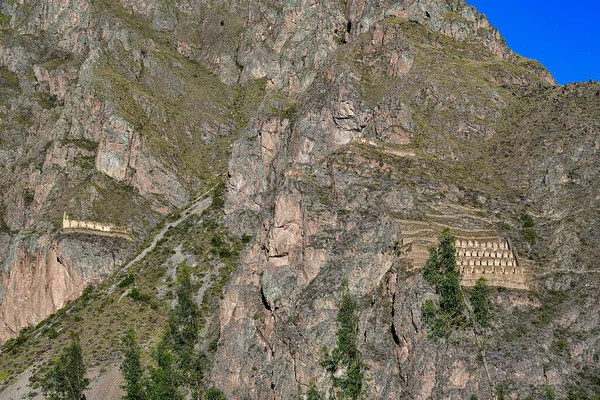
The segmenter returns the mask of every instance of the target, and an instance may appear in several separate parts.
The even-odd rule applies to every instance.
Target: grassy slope
[[[556,112],[583,121],[594,116],[594,89],[581,98],[556,94],[559,89],[544,89],[527,94],[512,81],[530,81],[529,88],[544,85],[530,70],[528,60],[508,61],[490,57],[483,51],[428,32],[418,24],[392,18],[388,23],[399,27],[410,41],[416,60],[409,79],[388,79],[357,61],[364,58],[357,49],[352,58],[340,55],[340,61],[351,63],[363,79],[366,102],[375,104],[403,93],[416,93],[435,87],[444,97],[457,99],[458,106],[444,110],[435,105],[425,105],[414,102],[414,96],[404,96],[417,111],[415,137],[410,147],[417,151],[418,161],[400,159],[363,147],[358,150],[365,157],[391,164],[395,170],[403,173],[391,177],[402,183],[412,185],[453,183],[465,193],[463,200],[479,207],[476,196],[481,193],[491,199],[491,205],[504,207],[506,225],[498,228],[509,230],[521,247],[527,248],[526,241],[521,237],[519,217],[526,209],[521,197],[529,190],[526,179],[518,182],[512,177],[520,175],[524,166],[550,155],[537,149],[541,134],[550,133],[547,139],[555,143],[568,140],[558,128],[563,123],[553,119]],[[117,358],[118,337],[128,326],[135,326],[147,350],[158,337],[157,328],[164,323],[164,315],[170,304],[172,279],[165,272],[174,267],[169,259],[173,250],[181,245],[183,252],[197,260],[193,270],[197,280],[208,278],[209,289],[202,303],[208,321],[216,315],[210,311],[218,302],[221,288],[235,264],[236,253],[242,246],[240,238],[231,237],[221,228],[218,204],[202,218],[180,226],[143,262],[112,277],[95,289],[6,348],[15,357],[3,357],[0,372],[7,382],[40,356],[44,361],[60,350],[67,340],[66,330],[77,329],[81,332],[86,359],[92,365],[106,365]],[[162,99],[151,82],[142,80],[130,88],[118,84],[126,81],[122,67],[108,62],[101,67],[102,79],[114,83],[109,92],[118,102],[124,115],[136,123],[143,121],[142,133],[149,138],[154,150],[174,166],[204,179],[214,172],[207,169],[218,159],[215,170],[224,172],[227,155],[225,138],[209,150],[202,141],[191,141],[183,134],[188,126],[198,123],[191,115],[195,104],[219,92],[219,87],[201,66],[188,62],[170,50],[161,62],[184,62],[183,72],[176,74],[185,84],[197,88],[186,97]],[[544,305],[538,311],[497,316],[507,327],[514,320],[524,321],[521,325],[506,330],[504,339],[511,346],[498,344],[499,351],[511,351],[522,342],[519,338],[535,333],[540,326],[556,336],[556,353],[563,353],[565,334],[551,326],[551,320],[567,306],[560,305],[583,283],[577,281],[569,290],[547,291],[531,294]],[[485,126],[494,128],[498,134],[484,141],[474,136],[456,134],[456,128],[461,121],[473,121],[473,115],[457,109],[476,104],[486,116],[502,110]],[[245,89],[226,88],[225,98],[236,106],[233,115],[238,130],[251,112],[240,107],[261,96],[263,81]],[[135,96],[146,97],[163,109],[171,122],[167,128],[150,120],[136,104]],[[151,297],[142,303],[122,296],[128,288],[111,289],[128,273],[135,274],[135,286]],[[590,194],[579,184],[560,200],[567,202]],[[228,103],[218,103],[215,115],[207,111],[198,118],[227,123],[218,109]],[[352,168],[352,159],[341,152],[332,156],[340,168]],[[461,157],[459,161],[440,160],[437,150],[447,153],[449,148]],[[502,153],[515,148],[516,141],[526,148],[520,153]],[[557,101],[565,106],[551,112],[551,104]],[[206,343],[213,341],[215,324],[207,336]],[[183,144],[190,145],[193,151],[179,153]],[[210,158],[198,159],[197,153]],[[199,73],[200,78],[190,78]]]
[[[223,192],[219,190],[210,208],[201,216],[192,216],[175,229],[171,229],[151,254],[127,271],[118,271],[100,285],[85,291],[83,296],[34,327],[22,331],[19,337],[10,341],[3,347],[0,359],[0,379],[3,387],[28,367],[34,367],[33,387],[35,388],[49,360],[59,353],[68,340],[68,331],[75,330],[80,333],[86,361],[89,366],[107,366],[119,359],[118,345],[121,334],[129,327],[135,327],[140,340],[147,350],[144,358],[149,359],[149,350],[156,341],[173,298],[173,275],[177,266],[174,260],[185,260],[190,266],[198,289],[203,288],[202,311],[206,324],[202,334],[206,349],[218,336],[218,306],[222,288],[235,266],[238,253],[243,246],[241,239],[230,235],[221,223]],[[152,154],[189,184],[191,193],[199,193],[222,181],[229,159],[230,147],[260,103],[264,93],[265,81],[259,80],[242,87],[225,85],[213,74],[200,64],[177,53],[169,35],[151,30],[148,22],[133,16],[114,2],[94,2],[98,15],[120,26],[142,43],[141,50],[152,63],[154,70],[145,69],[132,79],[131,72],[135,67],[130,54],[121,50],[101,57],[95,68],[95,80],[91,82],[95,96],[113,104],[116,111],[137,129]],[[150,203],[130,187],[95,172],[92,163],[98,143],[80,138],[66,138],[57,144],[75,149],[82,154],[68,176],[61,177],[42,214],[57,227],[67,203],[82,211],[82,217],[136,225],[138,229],[146,230],[142,236],[149,238],[162,227],[160,222],[151,233],[149,221],[158,222],[149,209]],[[18,89],[14,75],[6,71],[0,78],[6,82],[3,90],[9,94]],[[73,60],[63,57],[50,60],[45,67],[55,69]],[[123,295],[132,287],[149,296],[141,301]],[[130,273],[136,277],[133,286],[120,288],[115,285]],[[153,47],[145,46],[148,38],[154,43]],[[165,218],[177,218],[178,211]]]
[[[19,337],[6,343],[2,350],[3,354],[0,358],[0,375],[3,387],[28,367],[33,367],[32,386],[35,390],[49,360],[61,351],[69,341],[68,331],[77,331],[81,338],[86,364],[91,367],[107,367],[120,359],[119,340],[125,330],[134,327],[144,350],[144,360],[149,363],[150,350],[159,338],[174,296],[173,290],[174,276],[178,266],[183,263],[190,267],[197,290],[204,293],[201,300],[201,312],[204,323],[201,332],[203,348],[214,352],[214,343],[218,338],[218,310],[223,287],[235,267],[238,256],[247,241],[229,234],[222,224],[222,190],[216,190],[212,205],[200,216],[191,216],[176,228],[169,230],[163,239],[150,254],[127,270],[118,271],[98,286],[88,288],[81,297],[34,327],[21,332]],[[135,280],[129,285],[118,284],[131,273]],[[127,295],[134,287],[143,295],[135,299]],[[176,213],[169,218],[178,218]]]
[[[245,87],[228,86],[222,83],[217,76],[195,61],[187,58],[177,52],[175,40],[168,33],[151,30],[149,22],[137,17],[112,2],[98,2],[98,14],[115,21],[132,36],[139,45],[143,60],[141,66],[132,53],[118,46],[113,54],[108,54],[101,59],[97,67],[95,85],[99,95],[115,103],[115,108],[137,128],[153,154],[192,185],[189,189],[194,193],[200,193],[217,181],[221,173],[226,170],[230,145],[233,137],[243,129],[249,117],[259,104],[264,90],[265,81],[254,82]],[[227,42],[223,45],[232,46],[236,43]]]

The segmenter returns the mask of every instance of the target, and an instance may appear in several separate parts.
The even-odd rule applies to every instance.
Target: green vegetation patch
[[[3,13],[0,13],[0,25],[4,26],[8,26],[10,23],[12,17]]]
[[[524,240],[530,244],[534,244],[537,237],[537,233],[535,229],[535,222],[533,218],[530,214],[524,213],[520,216],[521,224],[522,222],[521,234]]]
[[[80,148],[87,151],[96,153],[98,146],[98,142],[83,138],[67,138],[69,139],[64,139],[60,142],[65,146],[70,146]]]
[[[8,89],[20,90],[19,82],[15,74],[10,71],[5,65],[0,68],[0,87],[4,91]]]
[[[435,287],[436,292],[439,296],[439,302],[430,299],[426,300],[422,307],[422,319],[429,329],[428,334],[430,338],[444,337],[448,336],[453,328],[461,328],[465,326],[464,307],[460,286],[460,275],[456,267],[454,238],[449,229],[445,229],[439,237],[437,247],[430,246],[429,251],[429,256],[423,271],[423,278],[429,283]]]
[[[460,275],[456,266],[456,251],[454,246],[455,238],[447,227],[439,236],[437,246],[430,246],[428,259],[423,270],[423,278],[435,288],[438,299],[427,299],[422,305],[421,313],[423,322],[428,328],[428,338],[433,339],[447,337],[456,329],[464,329],[468,326],[477,327],[489,327],[492,317],[491,311],[493,306],[490,295],[490,290],[484,278],[480,278],[471,292],[469,300],[470,310],[467,305],[465,296],[460,285]]]
[[[470,297],[470,301],[472,308],[474,322],[483,327],[489,326],[492,316],[491,311],[493,304],[490,298],[490,288],[487,286],[485,278],[482,277],[478,279]]]
[[[86,289],[81,297],[49,317],[36,326],[22,330],[17,338],[7,341],[2,350],[13,356],[0,358],[0,371],[8,371],[0,385],[7,385],[26,369],[33,366],[33,382],[40,382],[48,366],[47,362],[61,352],[69,343],[68,335],[60,334],[52,339],[54,330],[58,333],[74,331],[79,334],[85,362],[87,366],[105,368],[119,361],[119,355],[114,350],[120,347],[120,339],[127,329],[134,327],[140,344],[143,348],[152,348],[161,341],[162,333],[156,326],[165,326],[170,317],[172,300],[177,297],[179,283],[173,282],[168,271],[174,268],[184,268],[180,263],[175,264],[172,259],[178,247],[184,260],[192,260],[187,266],[191,279],[191,293],[195,297],[202,288],[204,294],[198,306],[197,329],[209,365],[217,346],[208,344],[217,342],[219,333],[218,313],[224,287],[237,264],[240,251],[246,244],[242,239],[229,233],[222,222],[222,184],[214,193],[215,198],[212,205],[201,215],[191,216],[179,225],[169,230],[153,251],[146,257],[126,270],[117,271],[100,284]],[[149,351],[141,354],[143,365],[157,367],[156,360]],[[132,293],[136,288],[138,294],[124,296],[125,292]]]
[[[134,274],[131,273],[129,274],[119,282],[117,286],[120,288],[124,288],[130,285],[135,282],[135,278]]]
[[[347,282],[344,285],[341,304],[337,314],[338,330],[336,335],[337,339],[336,346],[330,353],[326,346],[323,347],[320,365],[331,374],[337,397],[343,399],[358,399],[365,395],[367,389],[365,378],[365,370],[368,368],[362,359],[362,356],[358,348],[358,317],[356,316],[357,302],[348,291]],[[315,389],[311,391],[309,387],[309,390],[314,398],[319,398],[319,394]],[[340,376],[333,375],[340,370],[346,371]]]

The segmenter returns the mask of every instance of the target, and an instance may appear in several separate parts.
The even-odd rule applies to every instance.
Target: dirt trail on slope
[[[157,233],[151,243],[132,260],[125,265],[121,270],[125,269],[125,270],[143,259],[153,250],[169,229],[177,226],[191,215],[196,215],[200,214],[212,204],[212,197],[207,197],[208,194],[217,187],[215,186],[199,196],[185,209],[181,213],[180,217],[174,221],[166,223],[162,229]]]

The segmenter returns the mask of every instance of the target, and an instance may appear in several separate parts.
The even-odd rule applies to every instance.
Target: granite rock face
[[[235,398],[291,398],[307,391],[311,381],[328,393],[334,383],[320,364],[322,346],[336,347],[336,317],[344,278],[361,305],[359,329],[360,349],[368,365],[368,398],[468,398],[472,393],[484,399],[494,395],[500,386],[515,396],[540,395],[549,381],[561,394],[578,385],[589,386],[591,358],[567,361],[549,349],[557,343],[562,328],[543,320],[544,302],[557,295],[555,265],[567,268],[569,256],[598,252],[597,246],[581,247],[579,239],[562,231],[567,214],[579,228],[587,217],[596,224],[597,193],[583,189],[597,184],[597,162],[588,163],[598,151],[594,144],[598,123],[591,110],[598,105],[597,84],[557,88],[547,71],[512,54],[480,15],[467,8],[450,9],[443,1],[374,6],[351,3],[339,17],[341,37],[321,51],[319,33],[305,35],[316,44],[302,43],[307,55],[315,56],[313,76],[297,74],[291,66],[283,77],[277,76],[279,65],[268,67],[270,89],[282,95],[270,98],[235,146],[230,164],[226,209],[232,230],[254,234],[255,239],[227,288],[221,315],[221,339],[213,370],[214,382]],[[430,342],[420,319],[421,303],[434,295],[417,270],[422,267],[404,257],[416,221],[425,221],[459,230],[501,233],[512,238],[539,277],[534,284],[536,302],[524,291],[498,292],[494,300],[497,305],[494,329],[486,334],[487,347],[482,350],[474,332],[459,333],[447,343]],[[590,261],[578,260],[580,274],[565,291],[590,290],[598,276]],[[525,240],[519,217],[523,213],[533,213],[540,226],[535,244]],[[564,138],[565,120],[574,118],[559,110],[548,120],[552,101],[581,115],[567,144]],[[598,348],[595,318],[579,339],[568,338],[569,346]],[[594,306],[566,301],[551,312],[558,321],[574,308],[590,316],[598,312]],[[581,169],[581,186],[569,186],[564,170]],[[294,12],[299,26],[312,16],[310,6]],[[560,218],[548,214],[550,204],[565,204]],[[564,173],[562,181],[547,169],[551,163]],[[571,150],[551,151],[557,140]],[[596,235],[586,230],[584,242],[592,243]],[[530,348],[527,355],[516,356],[519,346]],[[576,207],[571,196],[582,195],[581,207]],[[523,335],[514,334],[515,319],[519,321]],[[561,151],[579,155],[567,162]],[[296,46],[294,42],[281,50],[284,56]],[[533,147],[543,139],[549,151]],[[575,90],[579,95],[562,97],[564,93]],[[575,217],[580,211],[589,216],[582,219]],[[306,37],[294,31],[292,39]],[[285,6],[281,23],[286,27]],[[421,235],[436,236],[436,230]]]
[[[0,44],[3,84],[0,111],[6,138],[0,144],[2,187],[1,319],[0,339],[6,339],[78,296],[88,283],[101,280],[134,253],[134,245],[124,240],[60,234],[58,225],[64,209],[77,218],[132,226],[139,243],[165,214],[182,207],[227,172],[224,213],[230,232],[253,236],[224,290],[219,312],[220,336],[207,383],[219,387],[231,398],[295,398],[306,393],[312,381],[324,394],[333,391],[334,379],[321,365],[323,346],[335,348],[343,281],[357,303],[359,350],[368,366],[365,397],[376,399],[492,398],[500,388],[511,398],[540,397],[548,385],[561,397],[578,388],[589,396],[598,392],[598,267],[598,175],[600,85],[595,82],[557,86],[543,66],[514,54],[487,19],[461,0],[349,1],[342,2],[190,1],[61,2],[46,0],[27,6],[2,6],[11,19]],[[462,235],[496,235],[510,239],[531,274],[530,291],[493,289],[494,315],[492,326],[482,331],[463,329],[438,342],[429,340],[420,316],[423,301],[437,296],[419,273],[426,255],[415,256],[416,248],[433,241],[444,226]]]
[[[132,245],[124,245],[113,240],[89,237],[81,239],[64,236],[45,235],[39,238],[34,235],[17,235],[7,246],[7,253],[2,259],[5,269],[2,275],[1,306],[0,312],[3,322],[0,328],[0,339],[4,341],[12,337],[18,332],[15,327],[35,324],[62,307],[68,302],[77,298],[88,285],[100,282],[126,260],[126,256],[132,249]],[[113,248],[119,248],[118,253],[114,252]]]

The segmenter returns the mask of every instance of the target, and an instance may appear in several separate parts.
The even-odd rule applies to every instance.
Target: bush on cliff
[[[85,376],[86,368],[83,360],[82,349],[79,341],[79,337],[76,333],[71,333],[71,343],[63,352],[56,361],[52,369],[46,375],[42,383],[42,390],[46,398],[53,400],[67,399],[70,400],[81,400],[84,391],[88,386],[90,382]]]
[[[447,337],[452,327],[459,327],[465,324],[464,311],[465,307],[460,288],[460,275],[456,267],[456,260],[454,243],[455,238],[446,227],[439,236],[437,246],[430,246],[428,259],[423,270],[423,278],[434,287],[439,297],[439,301],[427,300],[422,306],[422,320],[429,329],[429,338]]]
[[[473,309],[473,321],[483,327],[488,327],[491,319],[491,311],[492,303],[490,299],[490,289],[487,285],[484,277],[478,279],[470,297],[470,302]]]
[[[363,397],[366,388],[364,373],[367,367],[362,360],[362,356],[358,348],[358,319],[355,314],[357,306],[356,300],[350,295],[346,282],[344,285],[342,300],[337,316],[338,327],[336,348],[330,353],[325,345],[323,349],[323,355],[320,363],[332,376],[334,387],[338,388],[337,396],[341,399],[358,399]],[[333,376],[337,370],[345,370],[345,374],[340,377]]]

